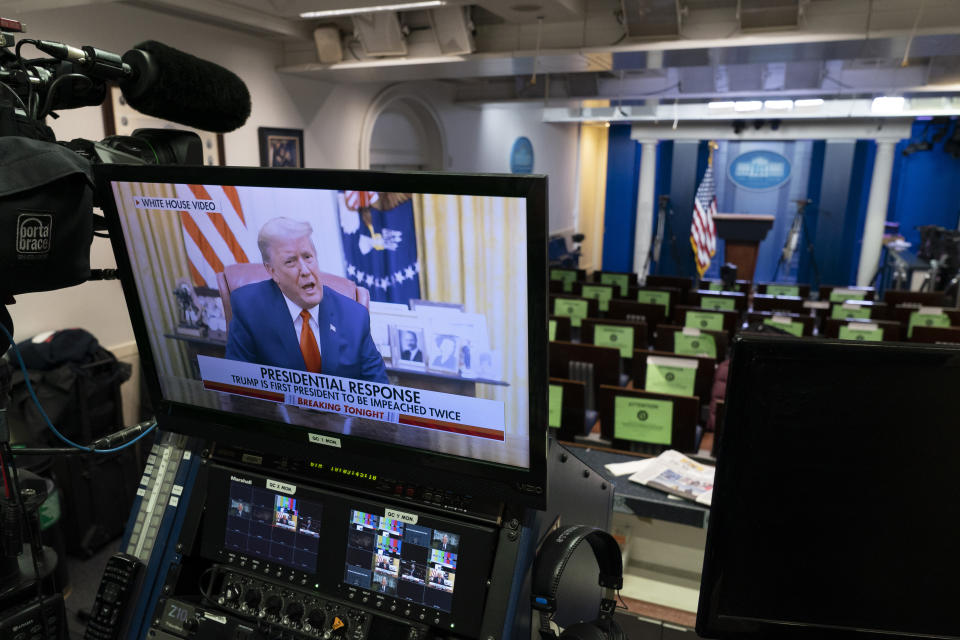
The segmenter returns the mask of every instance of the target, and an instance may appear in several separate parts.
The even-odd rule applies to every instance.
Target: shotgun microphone
[[[203,130],[222,133],[232,131],[243,125],[252,111],[250,95],[245,84],[237,75],[221,66],[155,41],[145,41],[124,54],[121,60],[132,69],[131,75],[119,83],[126,101],[135,109],[145,114]]]

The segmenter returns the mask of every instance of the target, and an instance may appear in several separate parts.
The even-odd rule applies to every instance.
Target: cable
[[[41,119],[49,113],[56,90],[63,81],[70,79],[87,81],[88,87],[93,86],[93,81],[87,76],[80,74],[70,73],[56,78],[51,84],[47,91],[47,94],[37,119]]]
[[[9,443],[3,442],[0,446],[0,450],[4,451],[4,456],[9,462],[12,473],[14,485],[14,496],[30,535],[30,546],[35,578],[38,601],[41,608],[41,619],[45,637],[51,637],[46,615],[42,605],[44,597],[42,575],[40,570],[39,557],[43,552],[43,547],[38,521],[36,531],[31,525],[31,520],[25,504],[20,493],[22,489],[16,465],[13,460],[13,455]]]
[[[21,58],[21,49],[23,45],[28,44],[37,45],[37,41],[34,39],[26,38],[22,38],[16,43],[15,48],[15,53],[18,58]]]
[[[853,90],[857,88],[834,78],[828,74],[824,74],[823,77],[825,80],[829,80],[842,88]]]
[[[203,583],[205,576],[213,571],[213,566],[209,566],[202,572],[198,578],[198,587],[204,600],[211,603],[213,600],[207,591],[212,585],[212,578],[205,589]]]
[[[537,33],[535,53],[533,64],[533,72],[530,80],[531,86],[536,84],[537,69],[540,52],[543,21],[543,16],[537,16]]]
[[[906,45],[904,55],[901,63],[901,67],[905,67],[908,66],[910,51],[918,30],[918,28],[924,12],[926,0],[922,0],[912,28],[911,33]]]
[[[16,92],[14,89],[5,83],[0,82],[0,84],[10,92],[17,100],[20,105],[23,109],[25,114],[27,113],[27,108],[21,97]]]
[[[119,451],[132,445],[155,429],[157,425],[156,421],[141,434],[132,440],[122,445],[116,447],[105,449],[90,448],[76,443],[69,439],[58,431],[43,408],[31,384],[28,370],[17,345],[7,328],[0,323],[0,329],[8,340],[24,374],[24,381],[30,396],[47,426],[60,440],[73,447],[89,453],[110,453]]]

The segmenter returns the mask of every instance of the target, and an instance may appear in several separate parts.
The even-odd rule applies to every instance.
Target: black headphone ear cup
[[[562,640],[608,640],[607,635],[592,622],[582,622],[567,627],[559,637]]]

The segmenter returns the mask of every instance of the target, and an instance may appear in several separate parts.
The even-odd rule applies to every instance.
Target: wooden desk
[[[656,338],[654,342],[654,349],[664,352],[673,352],[674,348],[674,334],[683,331],[684,327],[677,325],[661,325],[658,329]],[[729,341],[728,334],[722,331],[717,331],[701,330],[701,333],[711,335],[714,339],[716,346],[716,358],[717,362],[721,362],[727,358],[727,354]]]
[[[688,304],[706,310],[715,310],[709,301],[712,299],[718,299],[722,301],[732,300],[735,310],[741,313],[746,312],[747,308],[747,294],[739,292],[714,291],[698,289],[690,292],[688,300]]]
[[[693,278],[673,276],[653,275],[648,275],[645,281],[644,285],[651,288],[664,287],[676,288],[684,292],[690,290],[693,286]]]
[[[810,315],[767,312],[759,312],[755,311],[747,314],[748,323],[764,323],[765,320],[769,320],[776,316],[790,318],[791,321],[800,322],[803,326],[802,337],[812,337],[815,323],[815,317]],[[776,328],[776,322],[772,325]]]
[[[804,298],[797,296],[777,296],[761,294],[754,294],[752,304],[754,311],[766,311],[795,313],[800,314],[804,312]]]
[[[791,283],[784,283],[764,282],[757,284],[757,292],[763,294],[768,294],[767,288],[771,285],[792,286],[798,287],[798,296],[807,300],[810,296],[811,288],[809,284]]]
[[[194,378],[198,380],[201,379],[201,375],[197,356],[205,356],[217,358],[224,358],[226,349],[226,341],[214,340],[198,336],[191,336],[174,333],[164,333],[165,338],[185,343],[187,348],[188,356]]]

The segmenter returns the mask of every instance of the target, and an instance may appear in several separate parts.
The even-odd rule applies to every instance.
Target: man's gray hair
[[[264,264],[268,264],[270,259],[269,248],[276,240],[285,239],[294,239],[312,235],[312,226],[307,222],[284,217],[276,217],[266,222],[261,228],[258,235],[258,246]]]

